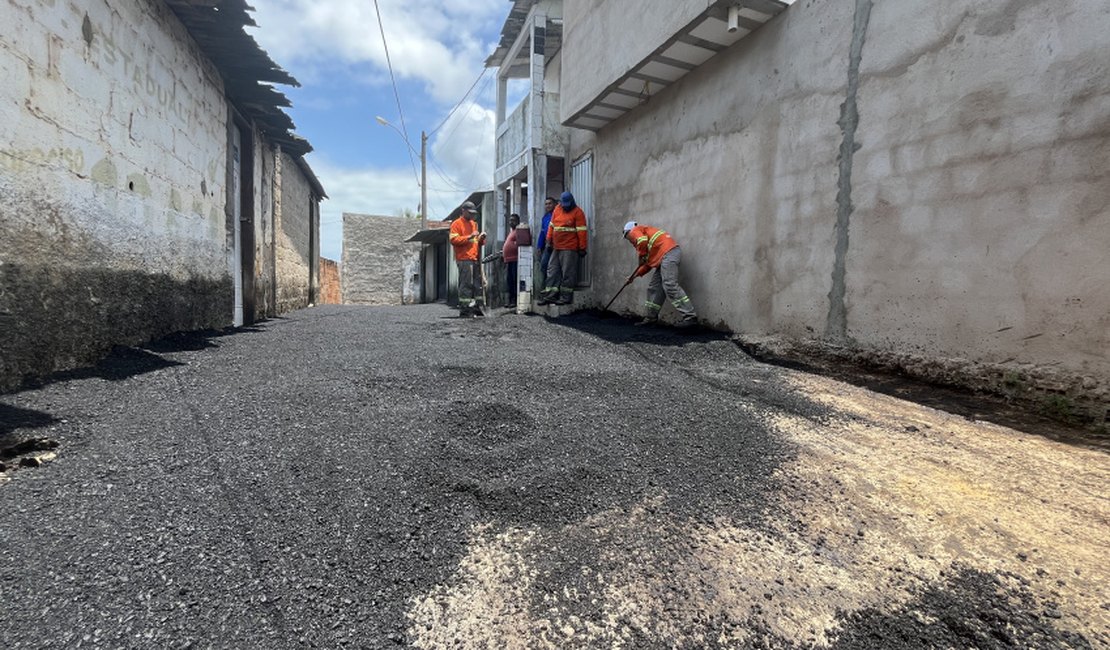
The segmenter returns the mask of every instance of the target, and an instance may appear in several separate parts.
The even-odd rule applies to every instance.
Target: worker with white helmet
[[[648,285],[646,302],[647,314],[637,325],[656,324],[665,298],[669,299],[672,305],[681,315],[678,327],[688,327],[697,323],[696,312],[687,294],[678,281],[681,250],[676,241],[666,232],[657,228],[630,221],[623,226],[624,238],[637,249],[639,265],[629,278],[629,282],[654,270],[655,271]]]

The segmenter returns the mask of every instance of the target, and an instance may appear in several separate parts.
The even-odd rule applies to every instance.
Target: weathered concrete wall
[[[232,291],[225,250],[226,112],[221,80],[172,13],[161,2],[120,0],[92,3],[13,0],[0,4],[0,21],[5,31],[0,56],[0,232],[0,391],[16,387],[23,377],[76,366],[95,359],[113,344],[139,342],[171,331],[229,325],[232,312]]]
[[[276,169],[278,162],[277,151],[260,136],[255,140],[254,159],[254,200],[255,210],[253,222],[254,236],[254,296],[257,318],[271,317],[277,315],[276,276],[276,242],[275,238],[276,184],[280,179]]]
[[[320,291],[318,304],[342,304],[340,273],[340,268],[336,261],[325,258],[320,258],[319,263]]]
[[[278,297],[277,306],[279,313],[307,307],[310,301],[310,272],[313,254],[311,233],[313,228],[312,209],[315,199],[309,182],[292,157],[283,151],[281,155],[279,195],[280,211],[276,212],[279,223],[277,230],[276,251]]]
[[[684,250],[683,281],[704,320],[750,336],[774,335],[793,340],[813,339],[932,378],[997,389],[1020,384],[1103,405],[1110,395],[1110,193],[1110,51],[1110,4],[1012,0],[916,2],[908,0],[814,0],[802,2],[595,136],[574,135],[572,157],[592,147],[595,154],[595,218],[599,235],[594,245],[594,302],[614,292],[633,263],[632,249],[619,238],[620,223],[631,218],[672,230]],[[567,1],[564,78],[582,80],[604,67],[603,77],[613,77],[620,62],[606,59],[642,38],[614,17],[642,3]],[[617,308],[639,309],[643,286],[621,297]],[[563,85],[564,117],[576,106]]]
[[[419,268],[420,244],[403,242],[421,229],[419,219],[343,213],[343,243],[341,284],[344,303],[369,305],[382,304],[398,305],[405,302],[406,285],[412,292],[412,277]]]

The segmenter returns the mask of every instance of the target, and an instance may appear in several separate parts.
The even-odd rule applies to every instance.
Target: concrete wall
[[[220,78],[170,11],[160,2],[114,0],[92,3],[13,0],[0,4],[0,23],[5,26],[0,62],[0,232],[0,391],[16,386],[24,375],[37,375],[93,361],[113,343],[135,343],[175,330],[229,325],[233,300],[225,247],[226,111]]]
[[[325,258],[319,258],[319,265],[320,289],[319,298],[316,304],[342,304],[340,273],[340,268],[336,261]]]
[[[313,209],[316,200],[309,182],[292,157],[283,152],[280,156],[281,166],[278,220],[276,243],[276,267],[278,291],[277,308],[280,313],[306,307],[310,304],[311,271],[314,258],[312,230],[314,226]]]
[[[802,2],[595,136],[575,131],[571,157],[595,150],[595,232],[615,235],[595,238],[593,301],[613,293],[634,263],[632,249],[615,234],[627,218],[657,225],[674,233],[684,250],[683,281],[704,320],[751,337],[770,335],[796,341],[810,339],[934,379],[997,389],[1020,387],[1055,392],[1104,410],[1110,391],[1110,138],[1110,4],[1013,0],[914,2],[910,0],[810,0]],[[564,62],[563,117],[591,99],[590,90],[621,73],[621,52],[655,47],[619,16],[670,3],[567,0]],[[617,309],[639,310],[643,285],[616,304]]]
[[[341,283],[344,304],[381,305],[396,305],[412,301],[413,279],[419,269],[420,244],[403,242],[420,230],[420,220],[411,218],[343,213],[343,242]]]

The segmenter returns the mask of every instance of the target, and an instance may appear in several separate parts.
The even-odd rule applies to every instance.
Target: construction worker
[[[573,303],[574,290],[577,282],[578,259],[587,255],[587,234],[586,217],[583,210],[577,206],[573,195],[569,192],[563,192],[558,205],[554,208],[546,236],[546,246],[553,248],[546,281],[537,304],[544,305],[552,303],[562,305]]]
[[[453,247],[458,269],[458,289],[460,318],[482,316],[482,280],[478,265],[479,249],[486,239],[485,233],[479,233],[474,217],[478,211],[472,202],[468,201],[461,205],[461,215],[452,224],[450,228],[449,241]]]
[[[688,327],[696,324],[697,318],[695,310],[686,292],[678,283],[679,267],[681,259],[681,250],[673,238],[666,232],[657,228],[630,221],[623,226],[624,238],[637,249],[639,265],[628,279],[629,283],[655,269],[648,287],[646,301],[647,315],[637,325],[657,324],[665,295],[670,300],[673,307],[682,315],[677,327]]]

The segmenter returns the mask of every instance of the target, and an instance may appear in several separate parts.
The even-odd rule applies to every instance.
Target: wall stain
[[[118,171],[114,163],[109,158],[104,158],[93,165],[90,174],[90,178],[95,182],[108,187],[117,187],[119,182],[119,176]]]
[[[1006,4],[997,10],[979,19],[974,32],[976,35],[993,37],[1003,35],[1015,30],[1018,14],[1025,9],[1045,2],[1045,0],[1009,0]]]

